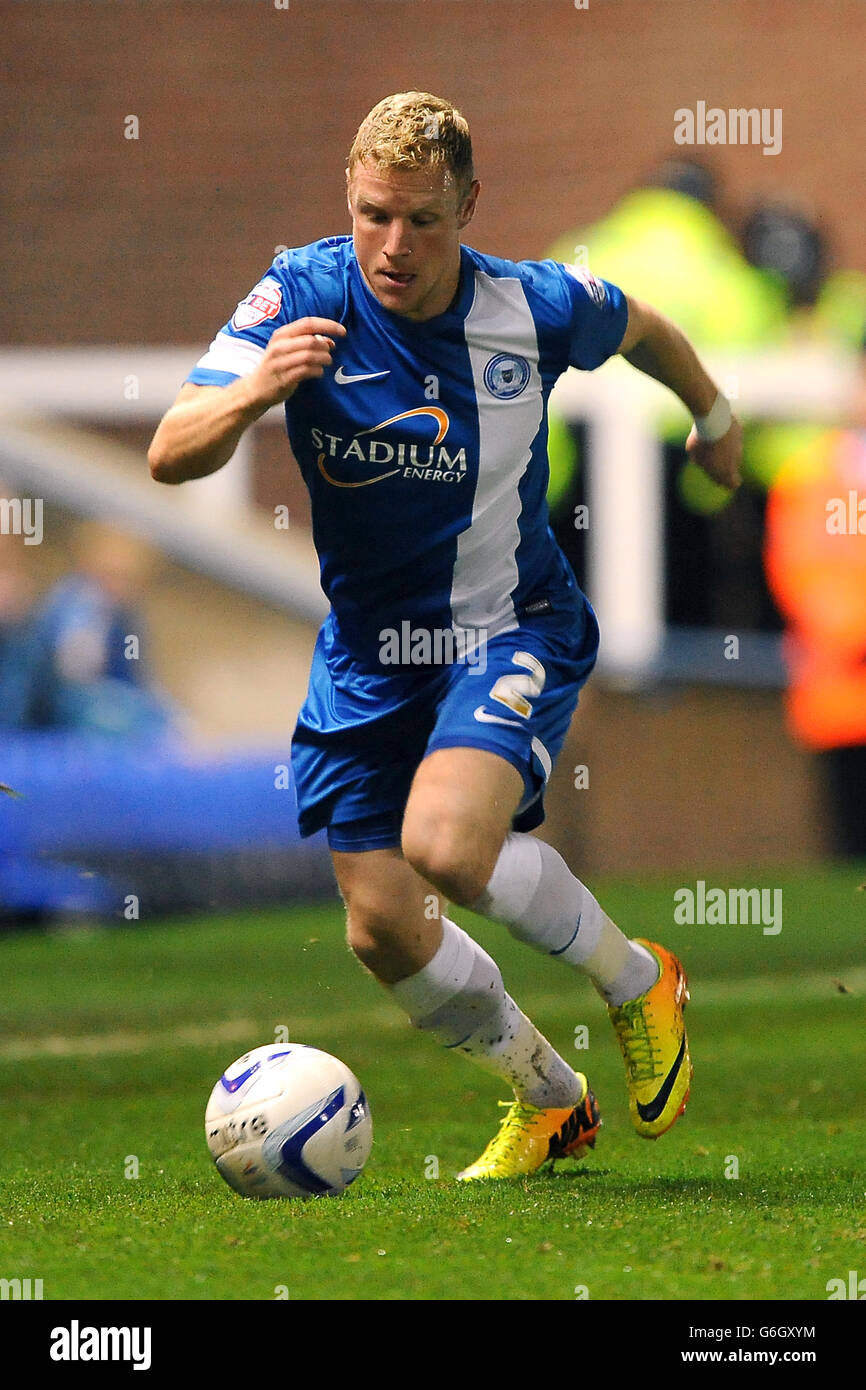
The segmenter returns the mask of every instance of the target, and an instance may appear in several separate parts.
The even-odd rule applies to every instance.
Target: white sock
[[[472,909],[507,925],[511,934],[534,948],[585,971],[608,1004],[619,1005],[642,994],[658,980],[658,962],[646,948],[627,938],[603,911],[590,891],[571,873],[561,856],[549,845],[527,834],[512,832],[507,837],[487,888]]]
[[[512,1086],[517,1098],[542,1108],[567,1108],[578,1103],[582,1087],[578,1077],[506,993],[498,967],[489,955],[456,924],[442,917],[443,940],[435,956],[419,973],[388,987],[415,1027],[431,1033],[447,1048],[462,1052]]]

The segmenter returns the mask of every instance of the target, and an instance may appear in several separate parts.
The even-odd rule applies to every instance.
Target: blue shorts
[[[330,847],[348,852],[399,846],[404,812],[414,775],[421,761],[434,750],[469,746],[496,753],[514,766],[524,779],[524,796],[512,822],[515,830],[530,830],[544,822],[543,791],[568,729],[581,689],[596,662],[599,636],[597,622],[590,604],[578,590],[577,602],[542,616],[523,617],[516,628],[489,638],[483,648],[452,664],[405,668],[389,673],[360,668],[339,647],[327,622],[320,633],[314,655],[307,699],[301,711],[292,744],[292,766],[297,795],[300,834],[306,837],[327,826]]]

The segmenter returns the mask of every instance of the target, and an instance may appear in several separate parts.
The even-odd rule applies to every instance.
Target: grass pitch
[[[783,888],[784,929],[766,936],[760,926],[675,926],[673,892],[689,879],[592,883],[605,908],[628,932],[658,938],[682,955],[693,995],[687,1016],[696,1071],[688,1112],[667,1136],[648,1144],[631,1131],[620,1056],[602,1004],[585,978],[514,943],[504,930],[462,913],[461,921],[498,959],[510,991],[564,1054],[590,1077],[606,1121],[593,1155],[523,1181],[462,1187],[452,1175],[479,1152],[496,1128],[504,1087],[417,1033],[345,950],[339,906],[0,940],[3,992],[0,1050],[5,1100],[0,1168],[0,1276],[42,1278],[45,1299],[343,1300],[827,1299],[827,1280],[866,1270],[866,1176],[862,1162],[866,1089],[866,901],[857,867],[717,875],[718,882]],[[254,1202],[232,1194],[211,1164],[202,1135],[205,1099],[224,1067],[247,1048],[272,1040],[281,1026],[291,1038],[335,1052],[360,1075],[371,1102],[376,1142],[365,1174],[338,1200]]]

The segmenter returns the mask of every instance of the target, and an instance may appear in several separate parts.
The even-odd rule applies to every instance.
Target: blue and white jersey
[[[516,627],[532,604],[572,607],[582,597],[548,526],[547,400],[556,379],[570,366],[593,370],[619,348],[628,320],[622,291],[580,269],[551,261],[511,263],[461,245],[461,274],[456,297],[448,311],[421,324],[382,307],[360,273],[351,236],[338,236],[280,253],[187,378],[192,383],[225,385],[256,368],[275,329],[310,314],[335,319],[348,329],[323,377],[302,383],[285,405],[289,440],[311,495],[313,534],[329,604],[328,642],[363,668],[376,671],[384,630],[450,630],[471,649],[475,633],[492,636]]]

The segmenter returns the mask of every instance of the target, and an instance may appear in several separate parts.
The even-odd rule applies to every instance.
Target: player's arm
[[[717,483],[732,488],[738,487],[741,481],[739,470],[742,446],[742,430],[716,385],[703,366],[690,342],[678,327],[651,306],[627,295],[628,324],[618,351],[635,367],[672,390],[695,417],[696,422],[687,439],[686,448],[693,460]]]
[[[330,364],[335,340],[345,335],[344,325],[326,318],[306,317],[275,330],[258,367],[226,386],[203,386],[187,382],[158,426],[147,455],[152,477],[158,482],[176,484],[210,475],[230,460],[244,431],[273,405],[288,399],[302,381],[321,376]]]

